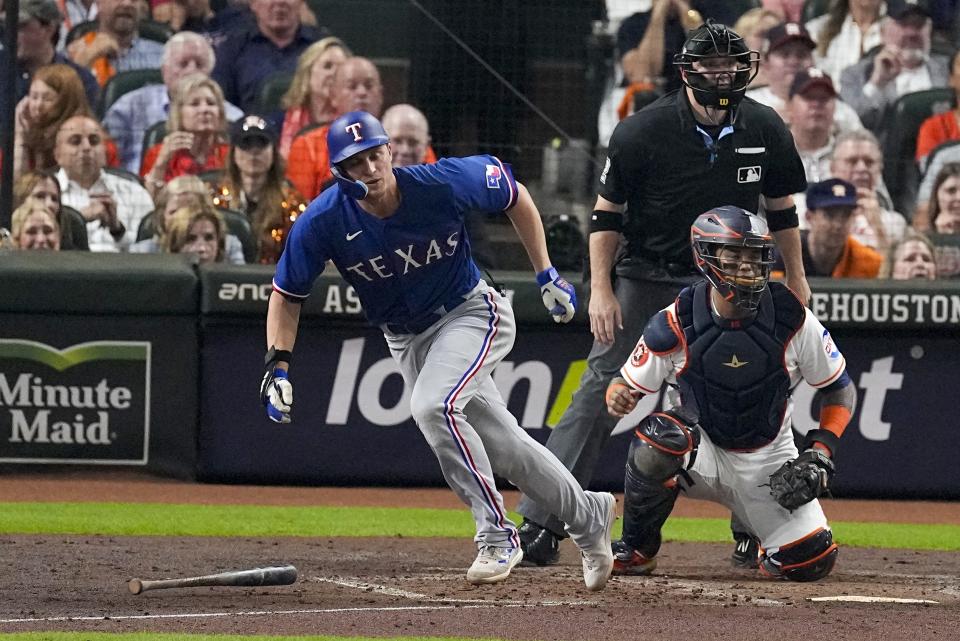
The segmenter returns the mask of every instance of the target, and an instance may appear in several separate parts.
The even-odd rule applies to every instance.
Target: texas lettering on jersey
[[[473,213],[507,211],[517,202],[519,190],[510,168],[494,156],[485,155],[462,158],[446,158],[434,163],[393,169],[401,195],[400,206],[387,218],[377,218],[366,212],[336,185],[323,192],[298,219],[290,233],[274,279],[274,288],[291,299],[306,299],[316,277],[331,259],[347,282],[355,288],[368,319],[373,325],[415,323],[459,301],[477,285],[481,275],[471,256],[464,218]]]
[[[428,243],[418,246],[410,243],[405,249],[401,248],[394,249],[393,253],[402,259],[403,263],[402,275],[406,275],[410,269],[418,269],[438,260],[455,255],[459,242],[459,233],[454,233],[439,243],[437,239],[430,239]],[[375,277],[382,279],[390,278],[396,275],[385,262],[384,255],[380,254],[365,261],[345,268],[346,270],[363,278],[369,282],[373,282]]]

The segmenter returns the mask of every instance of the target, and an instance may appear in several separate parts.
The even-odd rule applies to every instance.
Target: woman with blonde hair
[[[297,67],[289,89],[282,99],[282,105],[285,109],[280,135],[279,150],[281,157],[287,158],[294,137],[305,127],[312,124],[322,125],[330,122],[339,115],[332,106],[330,92],[334,74],[338,66],[352,54],[342,41],[335,37],[326,37],[311,45],[300,55]]]
[[[82,80],[74,69],[64,64],[53,64],[39,68],[31,80],[29,92],[17,105],[15,119],[14,173],[18,176],[32,169],[47,170],[57,165],[53,155],[57,132],[62,124],[71,117],[79,115],[92,116],[91,110]]]
[[[209,187],[195,175],[184,175],[171,180],[159,191],[155,200],[155,209],[151,216],[152,236],[132,244],[129,249],[130,253],[161,253],[173,218],[175,213],[183,208],[201,208],[212,204]],[[242,244],[236,236],[228,233],[225,237],[225,251],[226,261],[232,264],[245,264]]]
[[[937,276],[936,253],[935,247],[930,239],[925,235],[909,228],[903,238],[899,241],[892,244],[881,272],[881,276],[897,280],[934,280]]]
[[[38,199],[29,198],[13,212],[11,223],[11,235],[16,248],[28,250],[45,250],[60,251],[60,227],[56,216],[50,213],[46,205]]]
[[[223,168],[228,148],[225,139],[226,122],[224,96],[218,84],[208,76],[201,74],[192,74],[180,79],[173,95],[164,140],[151,147],[144,155],[141,171],[151,196],[155,196],[166,182],[181,175],[197,175],[204,172]]]
[[[768,8],[757,7],[747,11],[739,17],[732,30],[744,38],[749,49],[765,54],[764,50],[767,42],[766,35],[769,30],[783,21],[783,17],[775,11]],[[768,84],[763,63],[761,64],[758,72],[751,85],[755,88]]]
[[[195,205],[178,209],[170,219],[167,232],[163,244],[164,251],[168,253],[192,253],[196,255],[200,264],[205,264],[224,261],[225,252],[226,227],[221,215],[209,204],[204,202],[199,205]]]
[[[17,180],[14,186],[14,208],[18,207],[29,199],[33,199],[42,203],[58,221],[61,234],[60,245],[60,250],[89,250],[89,246],[85,222],[79,212],[62,205],[60,185],[54,173],[47,171],[31,170],[21,175]]]

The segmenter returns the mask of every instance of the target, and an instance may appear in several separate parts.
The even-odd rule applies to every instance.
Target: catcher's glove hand
[[[829,482],[835,470],[835,466],[828,456],[817,449],[809,449],[793,460],[785,462],[779,469],[770,476],[770,493],[780,505],[791,512],[803,505],[825,494],[828,490]]]

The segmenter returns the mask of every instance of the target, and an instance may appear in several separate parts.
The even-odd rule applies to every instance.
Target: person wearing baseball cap
[[[21,0],[19,5],[17,57],[16,72],[17,78],[14,90],[14,98],[17,102],[27,94],[33,75],[40,67],[56,63],[68,65],[76,71],[82,80],[89,103],[94,106],[99,98],[100,87],[88,69],[77,64],[56,49],[63,20],[55,0]],[[5,59],[6,53],[0,50],[0,59]]]
[[[853,107],[867,128],[882,136],[882,127],[889,111],[897,99],[905,94],[949,85],[949,59],[946,55],[931,53],[932,20],[925,6],[918,3],[891,7],[881,29],[881,46],[865,55],[860,61],[844,70],[839,81],[841,97]]]
[[[790,97],[790,89],[796,75],[801,71],[814,68],[814,52],[816,44],[804,26],[796,22],[785,22],[771,28],[767,33],[763,53],[768,85],[749,90],[747,96],[776,110],[788,124],[790,115],[787,103]],[[862,125],[855,111],[849,106],[837,101],[833,114],[835,128],[839,131],[846,131],[860,129]]]
[[[275,263],[281,254],[290,228],[309,203],[284,177],[284,163],[279,153],[277,132],[260,115],[248,115],[232,123],[230,130],[230,147],[226,157],[224,175],[220,183],[214,186],[213,204],[222,209],[233,209],[245,214],[249,221],[256,244],[255,261],[265,265]]]
[[[837,93],[829,76],[815,67],[797,72],[790,87],[787,105],[791,133],[804,166],[806,177],[809,182],[817,182],[830,176],[830,162],[833,151],[833,141],[834,117],[837,101]]]
[[[800,232],[804,266],[808,276],[815,276],[839,278],[877,278],[883,260],[882,255],[852,238],[850,234],[857,202],[857,189],[853,184],[838,178],[833,178],[808,185],[806,194],[808,230]],[[784,270],[782,259],[778,254],[773,267],[773,276],[780,277]]]

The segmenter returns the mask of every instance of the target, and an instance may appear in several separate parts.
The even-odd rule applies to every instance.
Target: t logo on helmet
[[[354,142],[358,142],[363,140],[360,130],[362,129],[362,125],[359,121],[351,124],[345,127],[345,131],[346,131],[352,134],[354,138]]]

